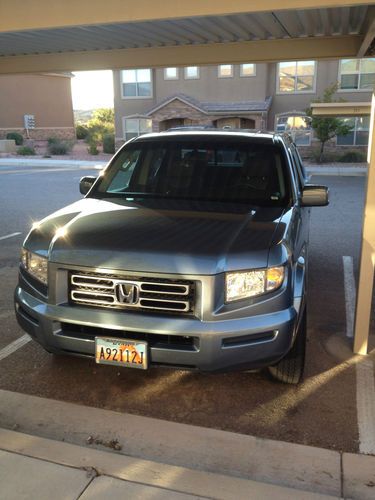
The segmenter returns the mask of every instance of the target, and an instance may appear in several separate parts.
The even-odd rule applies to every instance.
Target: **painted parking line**
[[[356,366],[357,409],[357,415],[359,435],[359,452],[365,454],[375,454],[375,392],[374,369],[374,362],[369,358],[365,358],[358,362]]]
[[[14,232],[16,233],[13,233],[6,235],[0,237],[0,240],[4,240],[10,238],[21,235],[23,233],[19,232]]]
[[[354,325],[354,320],[356,297],[356,288],[354,274],[353,258],[350,256],[343,256],[344,280],[345,305],[346,309],[346,335],[351,338],[353,337]]]
[[[6,346],[6,347],[0,350],[0,361],[7,357],[22,347],[26,344],[31,340],[30,336],[26,334],[24,334],[24,335]]]

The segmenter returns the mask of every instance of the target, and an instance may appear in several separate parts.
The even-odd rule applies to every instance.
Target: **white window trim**
[[[125,70],[120,70],[119,73],[120,84],[121,94],[121,99],[124,100],[136,100],[153,99],[153,70],[150,68],[135,68],[138,69],[150,69],[151,79],[151,94],[148,96],[124,96],[123,92],[123,88],[122,73]]]
[[[340,84],[341,86],[341,67],[342,61],[340,58],[338,69],[338,81],[339,87],[337,91],[337,93],[356,93],[358,92],[363,93],[367,93],[372,94],[373,90],[369,89],[359,89],[361,88],[353,89],[341,89]],[[360,79],[361,72],[356,73],[345,73],[348,74],[358,74]],[[363,73],[366,74],[373,74],[371,73]],[[351,58],[346,58],[349,59],[353,59]]]
[[[128,116],[123,116],[122,119],[122,126],[123,136],[121,140],[123,140],[127,141],[131,139],[126,139],[126,134],[125,121],[129,119],[140,120],[142,119],[147,120],[152,120],[150,117],[146,116],[137,116],[132,115]],[[144,132],[147,133],[151,133],[153,129],[152,128],[152,123],[150,132]],[[137,137],[138,137],[143,134],[140,133]],[[138,130],[139,132],[139,128],[138,126]]]
[[[315,68],[313,78],[313,89],[310,91],[296,91],[296,90],[289,92],[284,92],[280,91],[279,83],[280,85],[279,72],[280,63],[281,62],[277,63],[276,78],[276,95],[280,95],[284,96],[289,95],[299,95],[316,94],[316,90],[317,70],[318,64],[316,60],[314,62]],[[298,61],[289,61],[292,62],[300,62]],[[289,62],[287,61],[280,61],[283,62]]]
[[[222,64],[217,66],[217,72],[218,78],[226,79],[235,77],[234,76],[234,65],[232,64]],[[231,74],[229,75],[221,75],[220,72],[220,67],[223,66],[228,66],[226,65],[231,66]]]
[[[176,67],[176,76],[174,77],[168,77],[167,74],[167,69],[169,68],[164,68],[163,74],[164,76],[164,80],[174,80],[174,81],[179,79],[179,69],[180,68]]]
[[[274,131],[277,132],[277,124],[278,118],[284,117],[295,116],[303,117],[307,116],[306,113],[298,111],[293,111],[289,112],[282,112],[275,115],[274,122]],[[309,132],[310,132],[309,137],[309,143],[307,144],[301,144],[297,145],[298,149],[300,147],[307,147],[311,146],[314,131],[313,131],[312,127],[310,127]],[[294,142],[295,138],[292,134],[293,140]],[[289,134],[289,131],[284,132]]]
[[[187,67],[184,67],[184,79],[187,80],[195,80],[200,79],[200,70],[199,66],[194,66],[192,67],[197,67],[197,76],[193,77],[188,76],[187,73]]]
[[[338,144],[338,136],[335,137],[336,146],[341,147],[357,148],[359,147],[366,148],[369,146],[367,145],[361,145],[355,144],[356,137],[358,130],[356,125],[354,129],[353,128],[354,136],[354,143],[352,144]],[[356,119],[355,122],[357,125],[357,121]],[[369,141],[370,139],[370,133],[369,135]],[[359,116],[355,117],[353,118],[359,118],[357,117]],[[369,132],[369,129],[368,130]]]
[[[253,64],[254,68],[254,73],[250,75],[243,74],[243,64],[240,65],[240,77],[247,78],[251,78],[256,76],[256,64],[254,63],[243,63],[246,64]]]

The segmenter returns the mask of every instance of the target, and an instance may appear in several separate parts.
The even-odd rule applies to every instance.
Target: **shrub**
[[[324,152],[326,153],[321,154],[320,150],[313,150],[310,156],[311,156],[310,160],[313,162],[318,163],[333,163],[339,161],[339,155],[336,153]]]
[[[88,129],[89,135],[89,142],[103,142],[104,135],[110,134],[114,134],[114,110],[110,108],[99,108],[101,109],[94,110],[92,118],[88,121],[86,125]]]
[[[76,127],[76,138],[79,139],[85,139],[88,137],[89,133],[88,127],[82,124],[78,124]]]
[[[348,151],[341,155],[338,159],[339,162],[348,163],[353,163],[366,162],[367,156],[364,152],[358,151]]]
[[[99,149],[98,151],[97,144],[94,142],[90,142],[87,150],[89,154],[94,155],[98,155],[99,153]]]
[[[68,141],[63,141],[57,138],[49,138],[48,141],[48,150],[49,154],[54,155],[66,155],[72,148],[72,144]]]
[[[15,142],[17,146],[21,146],[23,143],[23,136],[20,134],[16,132],[11,132],[6,135],[6,139],[11,140],[15,140]]]
[[[23,146],[19,148],[18,147],[17,154],[20,155],[25,156],[32,155],[36,155],[35,150],[33,147],[27,146]]]
[[[103,152],[113,154],[115,151],[115,139],[114,134],[105,134],[103,137]]]

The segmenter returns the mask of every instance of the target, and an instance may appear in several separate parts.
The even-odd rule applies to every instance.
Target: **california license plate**
[[[148,369],[147,343],[132,340],[111,338],[95,337],[95,358],[97,363],[102,364],[107,364],[142,369]]]

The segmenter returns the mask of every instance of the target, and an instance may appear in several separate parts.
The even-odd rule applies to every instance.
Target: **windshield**
[[[262,143],[249,140],[229,140],[225,137],[199,139],[174,137],[173,140],[142,140],[131,143],[121,150],[96,186],[92,196],[116,196],[130,198],[156,198],[230,202],[277,206],[284,205],[290,200],[289,180],[286,176],[285,158],[281,147],[271,143]]]

